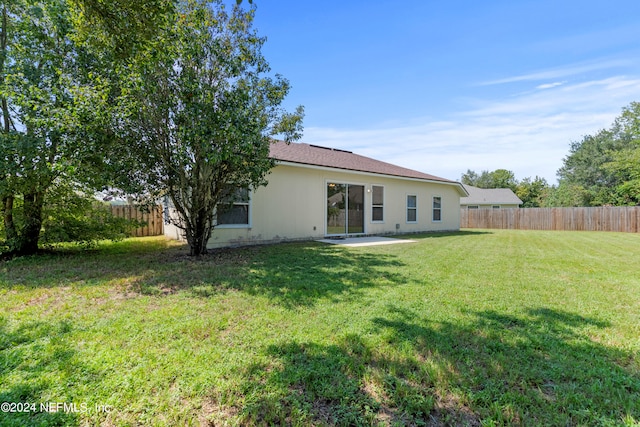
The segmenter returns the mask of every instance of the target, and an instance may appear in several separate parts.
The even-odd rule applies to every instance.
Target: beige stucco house
[[[271,147],[270,155],[278,162],[268,176],[268,185],[246,194],[238,194],[232,208],[216,218],[216,225],[208,246],[217,247],[330,237],[397,234],[418,232],[460,230],[460,197],[468,195],[463,186],[459,183],[341,150],[300,143],[275,142]],[[180,240],[180,230],[170,224],[165,224],[165,235]]]
[[[460,204],[462,208],[473,209],[489,209],[512,208],[517,208],[523,203],[512,190],[508,188],[486,189],[476,187],[468,185],[463,185],[469,196],[461,197]]]

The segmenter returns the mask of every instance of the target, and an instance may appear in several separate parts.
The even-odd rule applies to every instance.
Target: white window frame
[[[442,222],[442,210],[443,201],[442,203],[443,198],[442,197],[438,195],[434,195],[433,197],[432,195],[432,222]],[[435,214],[436,210],[439,211],[440,217],[440,219],[435,219]],[[438,208],[435,207],[435,199],[439,199],[439,203],[440,207]]]
[[[248,208],[248,222],[245,224],[218,224],[217,219],[217,212],[215,214],[215,219],[214,223],[216,228],[221,229],[247,229],[252,228],[252,214],[253,210],[252,205],[252,194],[253,192],[249,189],[247,189],[247,193],[248,201],[246,202],[234,202],[233,205],[246,205]],[[216,212],[217,208],[216,206]]]
[[[406,223],[411,224],[419,223],[418,222],[418,207],[417,194],[406,194],[406,213],[405,220],[406,218]],[[409,221],[409,213],[410,209],[415,211],[415,220],[411,221],[410,219]],[[409,198],[414,196],[415,200],[415,206],[411,207],[409,205]]]
[[[385,208],[386,196],[385,185],[373,184],[371,186],[371,219],[370,223],[377,223],[381,224],[385,222]],[[382,204],[374,204],[374,187],[378,187],[382,188]],[[373,214],[374,208],[382,208],[382,220],[373,220],[374,216]]]

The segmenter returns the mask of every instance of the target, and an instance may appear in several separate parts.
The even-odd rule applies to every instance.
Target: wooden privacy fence
[[[131,231],[131,236],[136,237],[150,236],[163,235],[163,217],[162,206],[158,205],[153,207],[148,212],[142,210],[138,207],[133,205],[111,205],[111,214],[119,218],[133,219],[146,223],[147,224],[144,226]]]
[[[530,230],[605,231],[628,232],[636,233],[640,231],[640,207],[586,207],[564,208],[519,208],[497,209],[461,209],[461,228],[517,229]]]

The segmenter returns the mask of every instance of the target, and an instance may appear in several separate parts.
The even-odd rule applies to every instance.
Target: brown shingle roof
[[[280,161],[327,167],[378,174],[443,182],[450,183],[456,183],[454,181],[398,166],[356,154],[349,151],[322,147],[303,143],[293,143],[287,144],[281,141],[278,141],[271,145],[270,152],[270,156],[275,159]]]

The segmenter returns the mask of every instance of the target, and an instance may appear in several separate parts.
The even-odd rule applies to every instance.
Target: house
[[[461,197],[460,202],[461,208],[474,209],[485,209],[516,208],[523,203],[510,188],[485,189],[467,185],[463,185],[469,195],[465,197]]]
[[[216,225],[208,244],[210,248],[228,246],[335,237],[394,234],[433,231],[460,230],[460,197],[468,195],[460,183],[362,156],[348,151],[301,143],[274,142],[269,155],[276,160],[276,165],[268,176],[268,185],[249,192],[237,192],[232,208],[217,216]],[[165,236],[180,239],[180,230],[168,223],[165,227]]]

